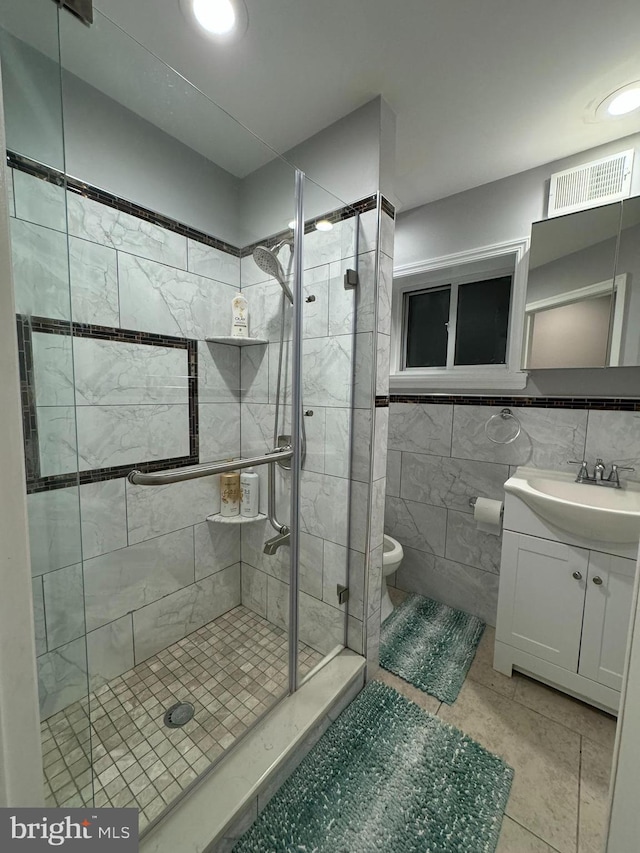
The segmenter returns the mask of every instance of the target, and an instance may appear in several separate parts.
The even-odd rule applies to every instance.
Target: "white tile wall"
[[[95,243],[175,267],[183,270],[187,270],[187,241],[185,237],[167,230],[147,221],[106,206],[98,202],[73,193],[68,193],[67,202],[69,234]]]
[[[194,557],[193,528],[187,528],[85,561],[84,568],[85,601],[87,629],[93,630],[194,582]]]

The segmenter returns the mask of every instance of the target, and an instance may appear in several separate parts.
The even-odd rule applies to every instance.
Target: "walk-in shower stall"
[[[362,649],[365,544],[353,546],[352,459],[369,464],[368,445],[352,451],[353,413],[371,414],[372,359],[362,358],[357,372],[356,321],[357,278],[363,217],[377,217],[376,196],[347,205],[307,178],[96,9],[91,28],[50,0],[5,0],[0,11],[0,49],[7,151],[11,248],[22,402],[26,480],[45,794],[48,805],[136,806],[143,831],[168,810],[280,701],[347,644],[348,629]],[[220,475],[248,465],[260,475],[260,513],[253,517],[221,515]],[[240,291],[248,301],[249,337],[233,337],[231,301]]]

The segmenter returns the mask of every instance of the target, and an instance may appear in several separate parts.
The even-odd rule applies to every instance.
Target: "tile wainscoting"
[[[419,402],[419,398],[408,398],[411,402],[396,402],[392,395],[389,410],[389,428],[385,531],[401,542],[406,556],[392,584],[404,590],[429,596],[472,613],[495,626],[499,577],[501,538],[477,530],[468,498],[479,496],[500,500],[504,497],[503,485],[518,464],[568,472],[567,460],[602,457],[606,462],[632,466],[640,472],[640,411],[636,409],[637,400],[610,401],[611,409],[602,408],[603,400],[581,400],[583,408],[576,408],[569,399],[565,408],[560,398],[552,401],[528,399],[520,406],[517,398],[498,398],[494,405],[475,405],[472,398],[449,398],[435,402]],[[522,433],[514,443],[502,446],[490,443],[483,429],[488,418],[499,412],[507,404],[522,423]],[[482,403],[489,403],[492,398],[482,397]]]

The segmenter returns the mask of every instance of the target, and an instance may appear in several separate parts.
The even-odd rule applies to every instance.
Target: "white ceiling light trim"
[[[624,118],[640,108],[640,81],[634,81],[609,94],[598,106],[596,110],[596,117],[599,119],[617,119]]]
[[[244,35],[248,27],[248,13],[244,0],[180,0],[181,9],[188,22],[197,29],[200,34],[211,40],[221,43],[229,43],[237,41]]]

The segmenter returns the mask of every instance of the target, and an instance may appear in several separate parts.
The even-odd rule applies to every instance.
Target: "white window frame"
[[[450,389],[519,390],[525,387],[528,373],[521,370],[527,275],[526,260],[529,248],[529,238],[521,238],[394,268],[391,347],[390,392],[426,391]],[[509,274],[513,276],[510,308],[506,363],[498,365],[465,365],[446,367],[412,368],[403,367],[405,323],[405,294],[426,289],[439,284],[464,283],[464,277],[475,281],[490,277]],[[449,334],[449,348],[455,344],[455,334]],[[465,274],[465,265],[473,265]],[[509,262],[513,258],[513,270]]]

